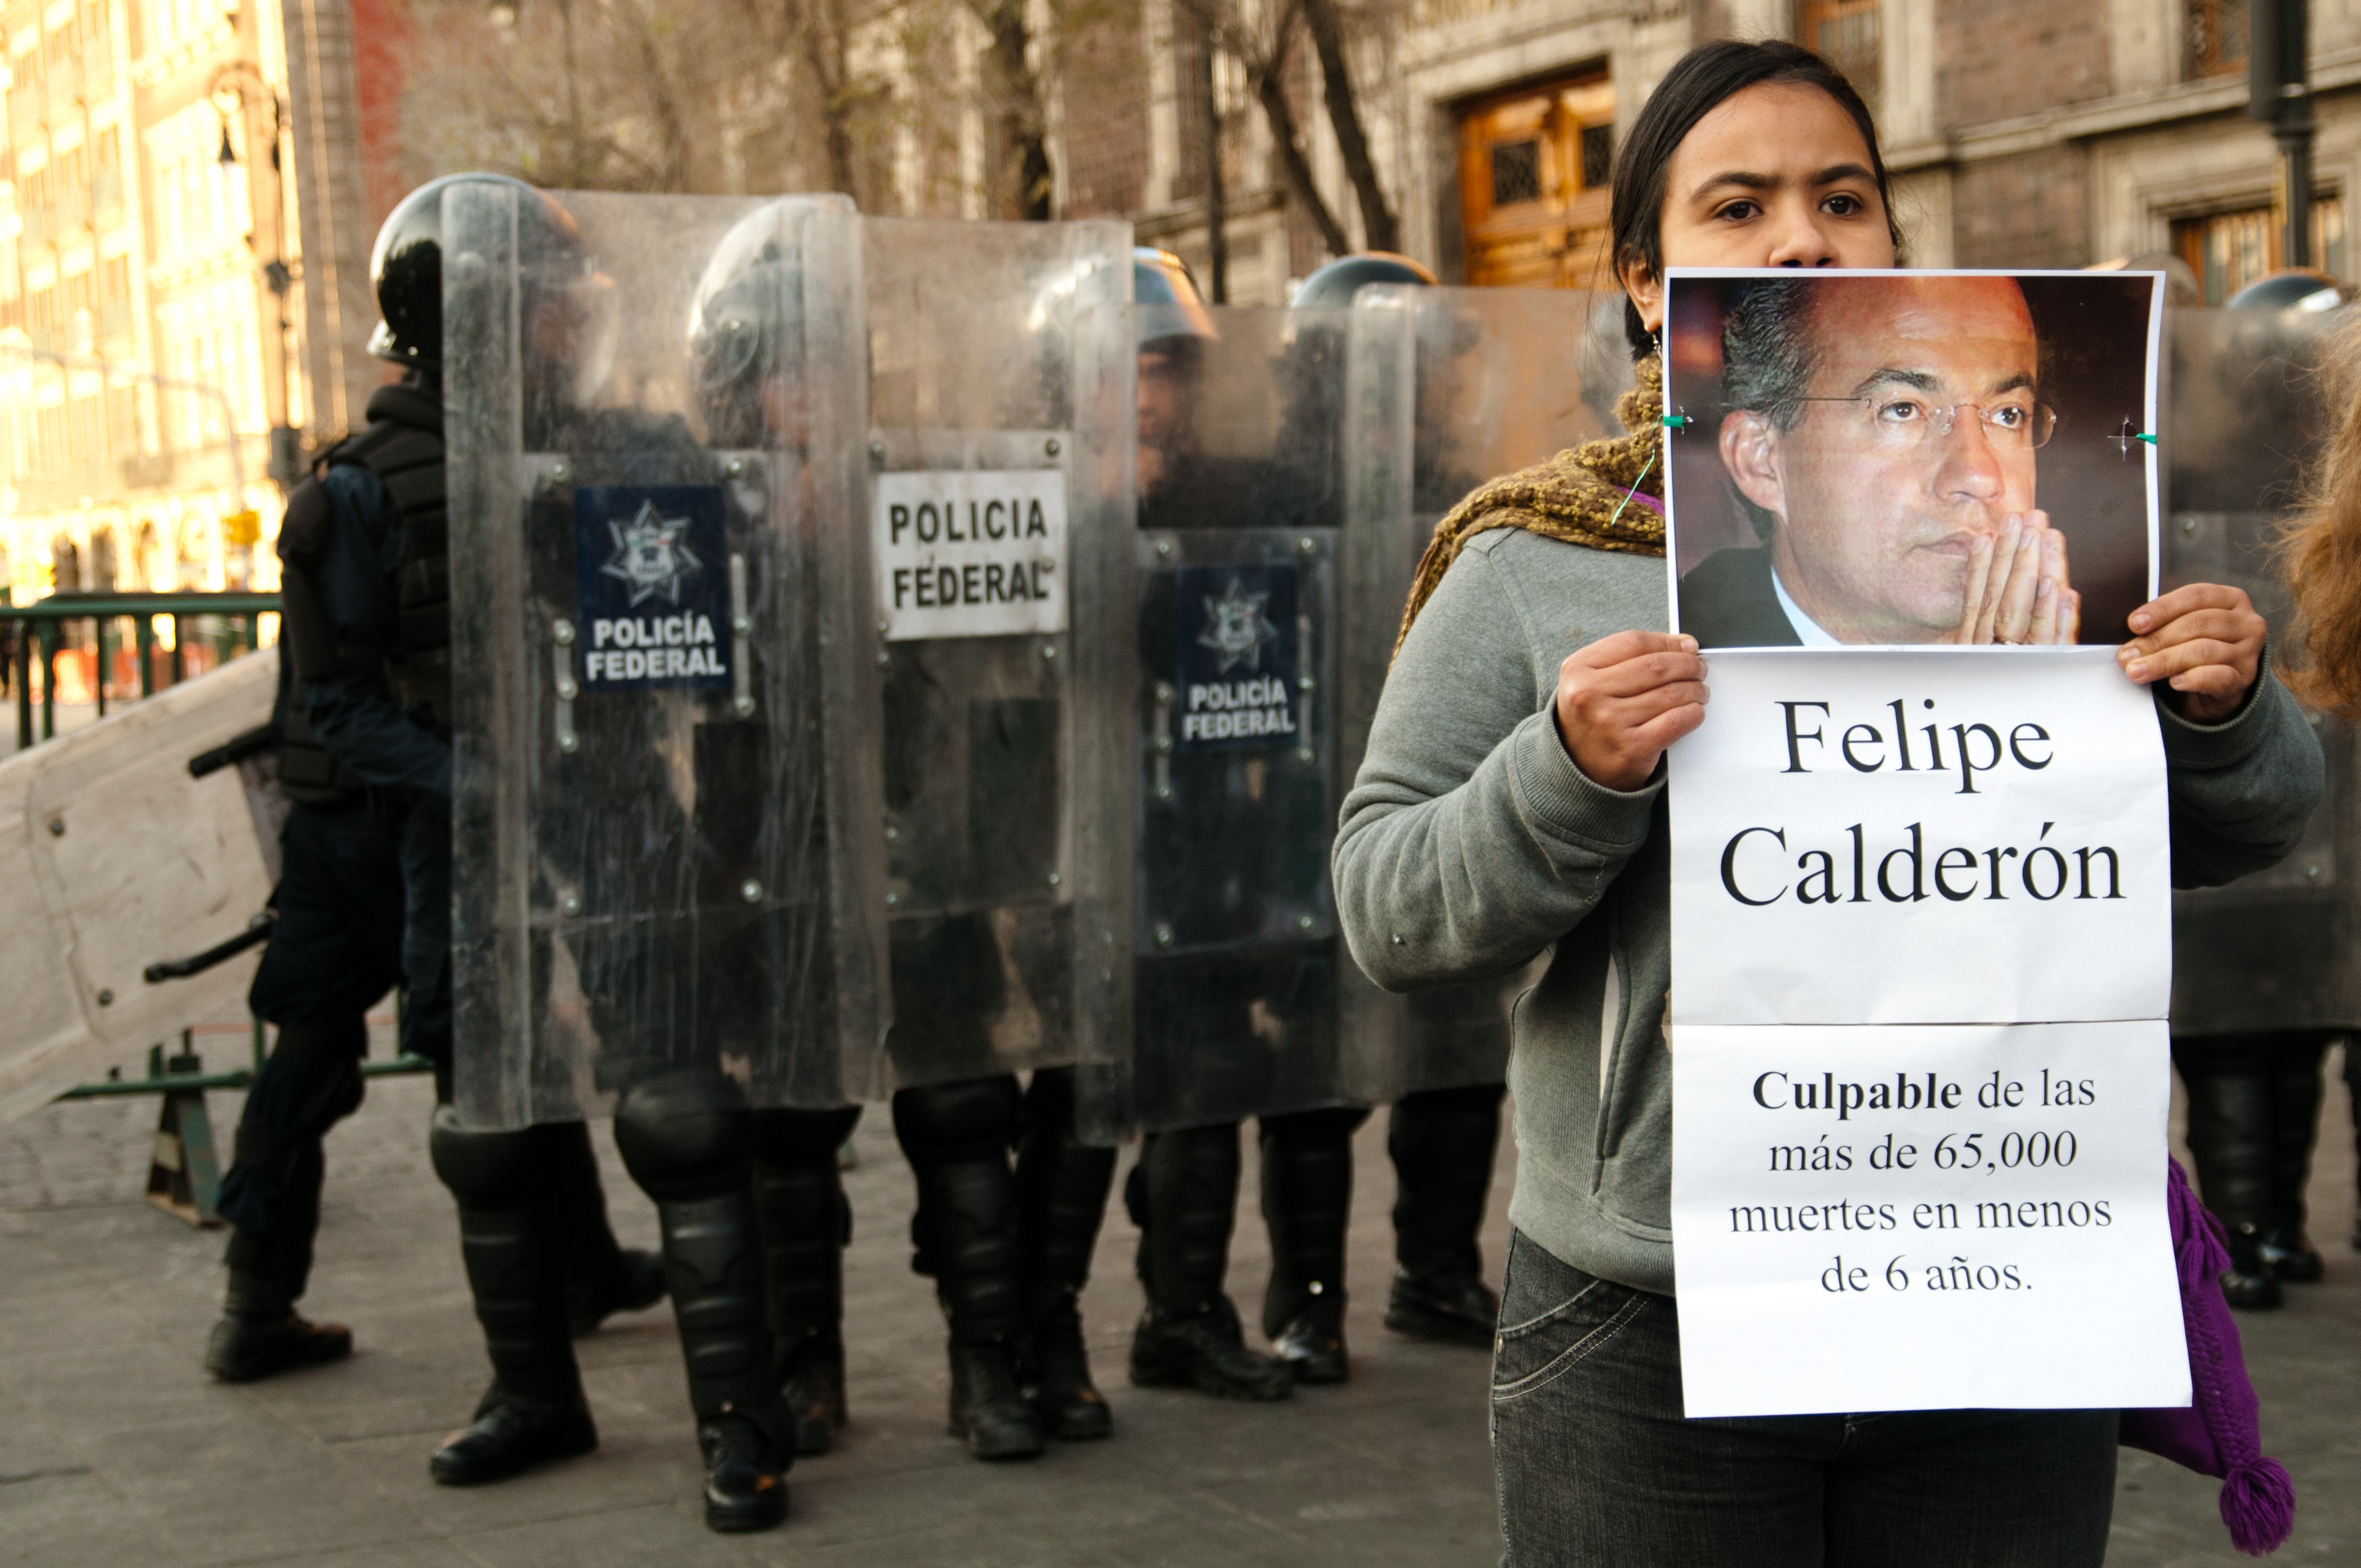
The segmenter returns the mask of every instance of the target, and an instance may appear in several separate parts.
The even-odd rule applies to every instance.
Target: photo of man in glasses
[[[2043,398],[2042,344],[2020,282],[2004,275],[1899,274],[1751,280],[1731,293],[1720,320],[1721,396],[1718,428],[1667,432],[1676,442],[1711,441],[1764,546],[1716,549],[1679,578],[1679,629],[1709,647],[1931,643],[2068,644],[2078,640],[2081,608],[2064,536],[2039,505],[2037,456],[2057,431],[2059,415]]]

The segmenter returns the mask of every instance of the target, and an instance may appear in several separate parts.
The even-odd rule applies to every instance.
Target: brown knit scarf
[[[1421,560],[1397,639],[1396,653],[1413,621],[1468,539],[1493,528],[1517,527],[1557,541],[1599,550],[1660,556],[1665,552],[1662,415],[1664,402],[1661,362],[1653,353],[1636,363],[1637,385],[1620,399],[1615,411],[1629,433],[1622,437],[1590,442],[1511,475],[1488,481],[1460,501],[1441,520]],[[1631,498],[1634,490],[1661,503],[1653,508]]]

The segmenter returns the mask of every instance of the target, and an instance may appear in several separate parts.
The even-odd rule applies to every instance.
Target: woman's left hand
[[[2257,678],[2268,627],[2243,589],[2213,584],[2194,584],[2177,588],[2133,611],[2127,621],[2136,637],[2117,650],[2117,660],[2128,677],[2141,685],[2166,680],[2172,695],[2167,698],[2183,717],[2199,723],[2218,723],[2235,716]]]

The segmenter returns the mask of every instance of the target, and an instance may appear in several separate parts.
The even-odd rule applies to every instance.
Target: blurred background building
[[[2246,0],[788,0],[762,9],[711,0],[16,0],[0,7],[6,109],[0,180],[0,581],[19,604],[56,589],[270,587],[280,487],[353,424],[385,368],[368,358],[368,250],[379,218],[411,184],[458,168],[500,168],[551,187],[721,192],[848,191],[865,210],[980,217],[1118,216],[1178,251],[1229,302],[1272,304],[1334,251],[1402,249],[1454,281],[1502,286],[1604,286],[1609,174],[1621,137],[1662,72],[1690,45],[1716,36],[1786,37],[1823,51],[1850,73],[1880,116],[1912,263],[2070,268],[2137,253],[2173,252],[2210,303],[2281,264],[2279,162],[2268,129],[2246,117]],[[2318,124],[2311,221],[2314,264],[2347,276],[2343,196],[2361,175],[2361,7],[2315,6],[2309,49]]]

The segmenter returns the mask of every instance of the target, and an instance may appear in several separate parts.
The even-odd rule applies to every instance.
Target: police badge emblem
[[[1181,751],[1274,749],[1294,745],[1299,732],[1298,572],[1292,565],[1184,567],[1176,574],[1179,642],[1178,746]]]
[[[1277,636],[1266,612],[1269,593],[1247,593],[1237,576],[1233,575],[1222,598],[1204,600],[1205,629],[1198,636],[1200,645],[1213,650],[1219,659],[1217,674],[1224,674],[1240,664],[1258,673],[1263,647]]]
[[[722,686],[731,679],[727,574],[716,569],[726,558],[726,501],[719,486],[625,487],[582,487],[575,492],[575,544],[584,691]]]
[[[628,522],[610,520],[608,525],[614,545],[612,556],[599,568],[604,575],[621,580],[631,590],[630,608],[636,609],[644,601],[660,594],[671,604],[679,605],[684,581],[697,571],[702,565],[684,541],[690,521],[687,517],[661,518],[653,500],[643,500],[637,514]]]

